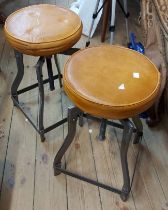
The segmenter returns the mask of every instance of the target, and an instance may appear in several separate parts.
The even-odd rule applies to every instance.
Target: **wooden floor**
[[[46,142],[41,144],[39,136],[32,127],[19,110],[13,106],[10,96],[10,87],[16,73],[16,65],[13,51],[4,38],[2,27],[0,30],[0,63],[2,71],[0,73],[0,210],[168,210],[168,136],[167,121],[163,120],[161,124],[156,128],[151,130],[144,124],[144,135],[142,143],[140,146],[140,157],[135,175],[131,193],[128,201],[124,203],[117,194],[102,189],[66,176],[62,175],[54,177],[52,165],[54,157],[64,139],[67,129],[67,124],[56,129],[46,134]],[[122,179],[119,150],[121,135],[121,131],[108,126],[106,137],[106,141],[102,142],[97,140],[99,128],[98,122],[89,121],[86,121],[83,128],[78,128],[74,143],[64,159],[66,161],[67,167],[87,176],[108,184],[119,187],[122,187]],[[66,115],[69,102],[63,92],[58,88],[58,82],[56,82],[56,90],[51,93],[48,89],[48,85],[45,86],[45,125],[49,125]],[[37,3],[49,3],[61,5],[68,7],[70,3],[68,0],[17,0],[13,1],[6,1],[1,4],[6,14],[10,13],[21,7]],[[37,118],[38,104],[38,90],[36,89],[27,93],[23,94],[20,98],[26,112],[30,114],[35,123],[39,120]],[[25,70],[25,75],[21,88],[36,81],[35,70],[35,64],[37,59],[29,56],[24,56]],[[141,28],[137,25],[138,7],[135,2],[130,1],[132,14],[130,21],[130,26],[131,30],[136,31],[138,36],[141,37]],[[124,21],[120,16],[117,21],[117,31],[115,35],[115,39],[116,43],[122,44],[125,42]],[[132,175],[136,155],[139,147],[131,145],[129,151],[128,158],[130,170]],[[97,31],[91,43],[92,44],[100,44],[99,31]],[[77,46],[84,47],[86,38],[83,36]],[[64,56],[59,56],[61,67],[67,58]],[[106,37],[108,42],[109,36]]]

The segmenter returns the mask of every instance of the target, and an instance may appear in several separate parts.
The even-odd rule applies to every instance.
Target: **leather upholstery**
[[[109,119],[122,119],[132,117],[148,109],[153,103],[158,93],[160,85],[160,73],[152,62],[145,56],[135,51],[123,47],[108,45],[94,47],[83,49],[72,55],[65,65],[64,72],[64,89],[71,100],[84,112]]]
[[[80,18],[73,12],[67,9],[55,6],[55,5],[42,4],[40,5],[35,5],[23,8],[11,14],[7,19],[5,23],[4,29],[5,33],[7,39],[14,49],[26,54],[37,56],[45,56],[54,54],[65,51],[71,47],[80,39],[82,31],[82,24]]]

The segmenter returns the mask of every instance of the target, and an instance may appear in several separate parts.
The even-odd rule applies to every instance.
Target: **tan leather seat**
[[[80,18],[73,12],[67,9],[55,6],[55,5],[42,4],[40,5],[35,5],[23,8],[15,12],[8,17],[5,23],[4,29],[5,33],[7,39],[14,49],[15,49],[22,53],[37,56],[45,56],[54,54],[65,51],[71,47],[80,39],[82,31],[82,24]]]
[[[123,47],[108,45],[104,45],[81,50],[71,56],[65,66],[64,73],[64,88],[68,96],[75,104],[78,107],[84,112],[109,119],[122,119],[132,117],[148,109],[154,102],[159,90],[160,84],[160,74],[152,62],[145,56],[135,51]]]

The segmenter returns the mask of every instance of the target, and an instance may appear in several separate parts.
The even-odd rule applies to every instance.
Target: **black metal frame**
[[[133,131],[135,133],[135,137],[134,138],[133,143],[139,143],[141,136],[142,138],[143,132],[143,127],[139,117],[134,117],[131,122],[129,119],[126,119],[120,120],[121,124],[116,123],[103,119],[103,122],[101,119],[85,114],[76,107],[72,107],[68,109],[68,133],[61,147],[57,153],[55,157],[53,165],[54,171],[54,175],[56,176],[62,173],[89,183],[100,187],[113,192],[119,194],[122,200],[125,201],[127,200],[131,189],[133,179],[133,175],[132,180],[130,183],[130,179],[127,158],[127,153],[129,145],[132,135]],[[79,119],[79,125],[83,125],[82,119],[83,115],[85,117],[93,118],[97,120],[101,120],[101,122],[106,124],[103,124],[104,128],[105,128],[107,124],[123,129],[123,134],[120,151],[121,161],[122,170],[123,176],[123,186],[121,190],[118,189],[91,179],[77,174],[77,173],[72,172],[62,167],[61,161],[63,157],[73,140],[76,132],[76,125],[78,117]],[[100,134],[101,136],[105,135],[105,129],[100,130]],[[136,168],[136,163],[135,166]]]
[[[44,106],[44,84],[49,83],[50,89],[51,91],[55,89],[54,82],[54,80],[58,79],[59,81],[60,89],[62,86],[62,75],[58,64],[57,55],[54,55],[55,64],[57,68],[57,75],[53,75],[52,63],[51,60],[52,56],[45,57],[43,56],[40,57],[36,65],[36,70],[37,80],[38,82],[32,85],[26,87],[22,89],[18,90],[20,84],[22,80],[24,75],[24,71],[23,54],[15,50],[15,54],[17,66],[18,71],[14,81],[11,88],[11,97],[15,106],[21,110],[25,116],[35,129],[40,135],[42,143],[45,139],[45,138],[44,134],[52,130],[66,122],[67,122],[67,118],[65,118],[50,126],[46,128],[45,129],[43,124]],[[19,102],[18,96],[21,94],[33,89],[35,88],[38,87],[39,89],[39,101],[40,107],[39,105],[38,122],[38,126],[33,122],[24,110],[20,103]],[[48,79],[43,80],[42,67],[45,61],[46,59],[48,74]],[[64,52],[60,54],[70,55],[79,50],[78,48],[72,48]]]

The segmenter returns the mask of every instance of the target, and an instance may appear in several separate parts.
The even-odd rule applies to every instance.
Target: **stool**
[[[63,173],[103,188],[119,194],[123,201],[126,201],[129,195],[131,188],[130,179],[127,160],[127,153],[132,133],[135,132],[135,137],[132,143],[138,143],[143,133],[143,127],[138,115],[140,113],[148,109],[154,102],[159,90],[160,84],[160,73],[149,59],[143,55],[135,51],[125,48],[113,45],[105,45],[101,46],[83,49],[73,54],[66,64],[64,71],[64,89],[68,96],[76,106],[68,109],[68,133],[61,147],[55,157],[53,165],[55,175]],[[116,126],[123,129],[123,134],[120,151],[123,179],[123,186],[121,190],[115,188],[98,182],[65,169],[61,165],[61,161],[63,156],[74,139],[77,119],[84,113],[87,117],[86,113],[107,121],[109,125]],[[118,120],[122,123],[115,123],[109,120],[110,119]]]
[[[49,82],[50,86],[50,90],[54,90],[54,80],[59,78],[60,88],[62,85],[61,79],[62,77],[58,64],[56,54],[60,53],[70,55],[74,52],[78,50],[77,48],[70,48],[80,39],[82,31],[82,24],[80,18],[76,14],[71,11],[64,8],[58,7],[54,5],[44,4],[40,5],[35,5],[23,8],[15,12],[8,17],[5,23],[4,29],[6,38],[7,40],[15,50],[15,54],[17,65],[18,71],[15,79],[12,85],[11,90],[12,99],[15,106],[19,108],[30,122],[40,135],[42,141],[46,140],[45,139],[44,134],[49,131],[55,128],[63,123],[67,121],[67,119],[63,119],[55,124],[48,127],[49,128],[44,128],[43,122],[44,102],[44,89],[43,85]],[[38,126],[34,124],[27,114],[24,111],[20,104],[18,99],[18,95],[37,87],[39,88],[39,101],[40,105],[39,112],[39,121]],[[23,53],[24,54],[40,57],[36,65],[36,71],[38,83],[29,86],[21,90],[17,90],[20,84],[24,75]],[[42,68],[42,67],[46,59],[48,74],[49,78],[43,81]],[[53,76],[52,64],[51,59],[54,54],[55,63],[57,68],[58,74]]]

